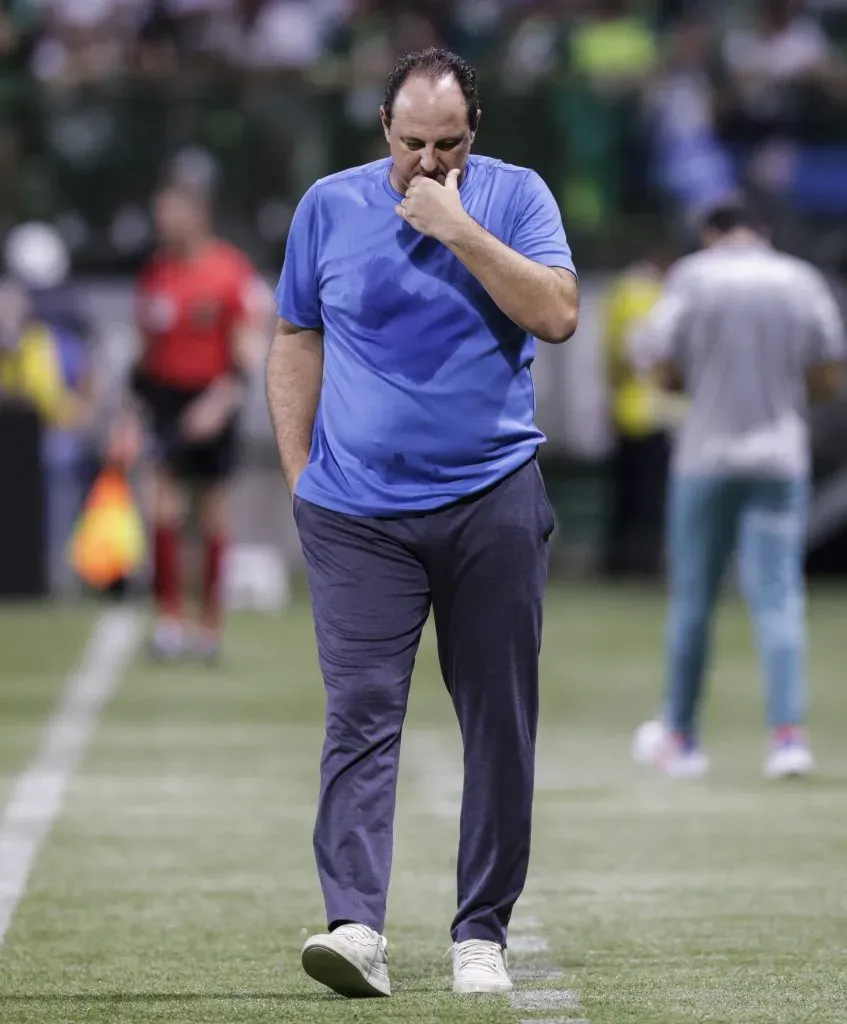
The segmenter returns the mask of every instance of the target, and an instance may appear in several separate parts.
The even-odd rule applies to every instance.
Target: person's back
[[[834,392],[845,350],[840,310],[820,273],[813,266],[772,249],[750,211],[732,204],[712,211],[703,224],[704,251],[680,261],[674,268],[644,340],[653,350],[645,358],[660,384],[682,386],[692,404],[677,442],[668,509],[670,601],[666,706],[662,721],[646,723],[636,735],[634,755],[673,775],[700,775],[709,764],[697,744],[697,722],[709,652],[710,621],[727,564],[737,550],[742,588],[753,616],[766,684],[766,705],[772,740],[764,771],[769,778],[809,773],[814,765],[804,734],[805,705],[804,540],[809,488],[809,445],[805,416],[808,390],[821,395]]]
[[[811,265],[776,250],[763,240],[722,243],[682,260],[673,271],[668,290],[686,308],[673,329],[677,337],[674,359],[692,403],[677,444],[675,467],[685,474],[751,473],[784,477],[805,473],[808,468],[808,440],[805,419],[807,400],[807,373],[813,365],[827,361],[840,336],[839,312],[821,274]]]

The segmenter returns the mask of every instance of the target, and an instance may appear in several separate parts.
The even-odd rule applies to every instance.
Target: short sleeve
[[[132,295],[134,324],[137,329],[142,350],[146,344],[146,340],[156,322],[156,303],[154,299],[154,277],[152,265],[148,263],[141,271],[135,283]]]
[[[247,257],[242,257],[237,262],[233,276],[232,315],[234,323],[255,326],[267,322],[272,306],[270,288]]]
[[[313,186],[303,197],[298,205],[293,218],[287,242],[284,263],[275,295],[279,316],[297,326],[306,329],[320,329],[322,325],[321,306],[317,274],[318,206],[316,191]]]
[[[512,248],[534,262],[551,267],[560,267],[576,274],[559,207],[549,188],[536,172],[528,171],[522,182],[518,198],[518,209],[509,243]]]
[[[630,334],[627,344],[631,361],[639,372],[647,372],[660,363],[677,359],[680,354],[680,346],[692,304],[691,287],[691,276],[678,266],[670,270],[666,279],[662,294],[646,319],[638,324]]]
[[[843,319],[837,302],[824,276],[815,268],[809,266],[809,274],[806,285],[806,295],[803,303],[811,320],[810,345],[805,357],[809,365],[844,361],[847,351]]]

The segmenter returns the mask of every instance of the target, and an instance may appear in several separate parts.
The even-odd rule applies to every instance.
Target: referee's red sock
[[[180,535],[178,530],[169,526],[157,525],[154,534],[154,594],[157,610],[162,617],[180,619],[182,614],[181,571],[181,554]]]
[[[221,534],[207,533],[204,538],[203,592],[202,599],[202,613],[203,627],[216,633],[220,628],[222,617],[222,575],[226,541]]]

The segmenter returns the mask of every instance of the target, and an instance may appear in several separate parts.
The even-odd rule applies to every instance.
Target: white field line
[[[547,941],[543,936],[535,934],[515,934],[510,926],[510,931],[508,943],[510,952],[518,954],[531,954],[535,955],[549,951],[549,945]]]
[[[512,1007],[524,1011],[541,1011],[569,1009],[577,1009],[579,1005],[579,998],[576,992],[565,989],[554,989],[521,989],[514,992],[510,998]]]
[[[90,741],[101,709],[115,690],[142,637],[143,616],[131,610],[119,609],[105,613],[96,624],[79,666],[68,679],[59,704],[43,730],[39,747],[33,761],[16,779],[7,805],[0,820],[0,942],[1,946],[26,887],[32,869],[42,844],[60,813],[67,785],[78,767]]]
[[[559,1017],[554,1018],[530,1018],[520,1019],[516,1024],[591,1024],[586,1018]]]
[[[403,742],[404,754],[414,773],[417,785],[430,814],[437,817],[458,820],[462,790],[462,767],[457,755],[438,730],[409,729],[405,732]],[[572,990],[559,988],[531,989],[518,988],[511,996],[511,1007],[521,1011],[546,1011],[579,1010],[579,995]],[[542,933],[542,924],[538,917],[517,915],[510,925],[509,951],[518,955],[536,956],[548,952],[549,946]],[[513,977],[535,982],[560,979],[564,973],[558,969],[539,966],[514,970]],[[534,1018],[532,1024],[587,1024],[588,1022],[565,1017]],[[517,1024],[529,1024],[521,1020]]]
[[[555,981],[565,978],[565,971],[560,968],[536,963],[527,963],[514,967],[510,962],[510,974],[513,981],[530,982]]]
[[[458,822],[461,807],[462,791],[462,769],[458,749],[454,752],[439,731],[434,729],[409,729],[404,732],[402,757],[411,768],[428,813],[436,817]]]
[[[549,945],[542,932],[542,922],[536,917],[524,916],[519,913],[510,924],[508,941],[510,953],[536,955],[547,952]]]

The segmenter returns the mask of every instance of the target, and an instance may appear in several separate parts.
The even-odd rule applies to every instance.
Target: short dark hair
[[[154,193],[154,200],[166,195],[170,195],[180,198],[198,210],[208,212],[212,204],[212,196],[211,189],[201,184],[193,182],[177,176],[167,176],[161,180]]]
[[[419,74],[429,78],[433,83],[445,77],[451,76],[455,79],[461,90],[466,102],[469,126],[472,131],[476,130],[480,111],[476,71],[468,62],[449,50],[432,47],[427,49],[410,53],[398,59],[387,80],[383,106],[388,124],[392,122],[394,101],[403,84],[414,74]]]
[[[748,229],[761,233],[765,233],[767,229],[765,222],[753,208],[746,202],[742,200],[732,200],[717,205],[706,212],[703,216],[700,224],[701,230],[710,230],[720,234],[726,234],[738,229]]]

